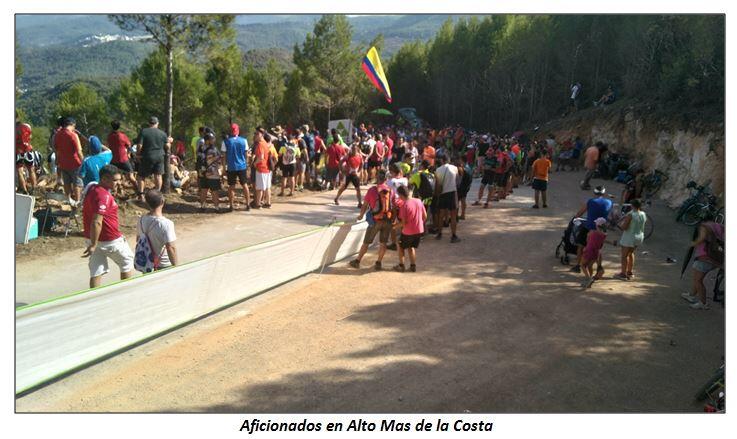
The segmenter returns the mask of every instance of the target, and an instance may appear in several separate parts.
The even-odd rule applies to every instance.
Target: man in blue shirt
[[[89,154],[84,160],[79,171],[79,175],[82,179],[85,186],[90,183],[99,181],[99,170],[105,166],[111,163],[112,157],[112,151],[101,143],[101,142],[97,136],[91,136],[89,139]]]
[[[250,212],[250,194],[247,183],[247,178],[248,144],[246,138],[239,136],[239,126],[233,122],[230,127],[230,134],[223,142],[221,150],[225,153],[226,157],[229,205],[229,211],[234,210],[234,202],[236,183],[236,179],[243,189],[244,195],[245,210]]]
[[[596,229],[595,220],[600,217],[608,220],[613,203],[610,199],[605,198],[606,190],[604,186],[597,186],[594,190],[595,197],[588,200],[586,204],[582,206],[574,217],[580,217],[585,213],[587,213],[585,227],[582,226],[575,238],[577,246],[577,265],[570,269],[574,272],[580,272],[580,266],[583,250],[586,245],[587,236],[589,231]],[[603,269],[600,257],[597,263],[597,279],[603,275]]]

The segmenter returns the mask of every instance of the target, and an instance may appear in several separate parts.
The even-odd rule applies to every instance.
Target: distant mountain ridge
[[[30,116],[38,121],[47,116],[42,110],[67,85],[79,80],[106,87],[99,92],[106,94],[110,85],[120,78],[127,76],[155,47],[142,32],[123,32],[103,14],[84,15],[64,14],[20,15],[16,16],[16,32],[17,54],[23,68],[20,87],[23,91],[20,100],[24,107],[29,109]],[[235,21],[236,41],[244,53],[244,61],[261,67],[272,57],[285,68],[292,68],[291,55],[294,45],[302,43],[322,15],[237,15]],[[386,60],[406,42],[430,39],[448,18],[459,18],[458,15],[367,15],[347,16],[353,28],[353,44],[365,45],[380,33],[384,35],[384,47],[380,55]]]

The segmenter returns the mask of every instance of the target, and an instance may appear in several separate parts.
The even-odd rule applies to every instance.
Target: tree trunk
[[[167,123],[166,127],[168,136],[172,136],[173,104],[173,49],[171,45],[166,48],[167,56],[167,70],[166,74],[167,78],[167,94],[166,117]],[[170,173],[171,173],[169,156],[170,154],[170,147],[165,146],[164,167],[164,173],[162,185],[162,193],[169,193],[170,187]]]

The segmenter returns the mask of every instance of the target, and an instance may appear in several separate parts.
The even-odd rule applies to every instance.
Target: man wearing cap
[[[250,195],[247,177],[248,145],[247,140],[243,137],[239,136],[239,126],[233,122],[230,126],[230,135],[223,141],[221,149],[226,156],[227,172],[229,207],[230,212],[234,209],[234,204],[236,181],[241,185],[244,194],[245,210],[250,212]]]
[[[141,130],[135,144],[139,145],[138,154],[141,158],[137,181],[137,195],[140,201],[144,201],[144,195],[145,179],[152,175],[154,176],[155,189],[162,190],[162,174],[164,174],[165,160],[165,152],[172,142],[172,138],[167,136],[166,133],[158,128],[159,122],[157,117],[153,116],[149,119],[149,126]]]
[[[79,136],[75,131],[76,122],[74,118],[70,117],[65,117],[62,122],[63,128],[58,131],[54,136],[53,141],[56,154],[56,161],[62,177],[65,195],[76,202],[80,200],[81,196],[82,180],[79,176],[79,169],[82,163],[84,157]]]
[[[581,217],[585,212],[587,216],[585,227],[581,227],[575,239],[577,247],[577,265],[572,267],[570,271],[579,273],[581,270],[581,262],[583,250],[586,245],[587,236],[590,231],[596,229],[595,219],[600,218],[608,219],[613,204],[611,200],[605,197],[606,191],[605,187],[601,186],[597,186],[594,190],[595,197],[588,200],[586,204],[582,206],[574,217]],[[601,262],[601,257],[597,261],[597,274],[596,278],[600,278],[603,274],[603,268]]]

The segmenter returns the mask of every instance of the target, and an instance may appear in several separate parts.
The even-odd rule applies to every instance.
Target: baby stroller
[[[569,223],[563,234],[562,238],[555,251],[555,257],[560,260],[562,264],[567,265],[570,263],[569,254],[577,255],[577,246],[575,243],[575,239],[581,227],[585,227],[586,218],[573,218]]]

